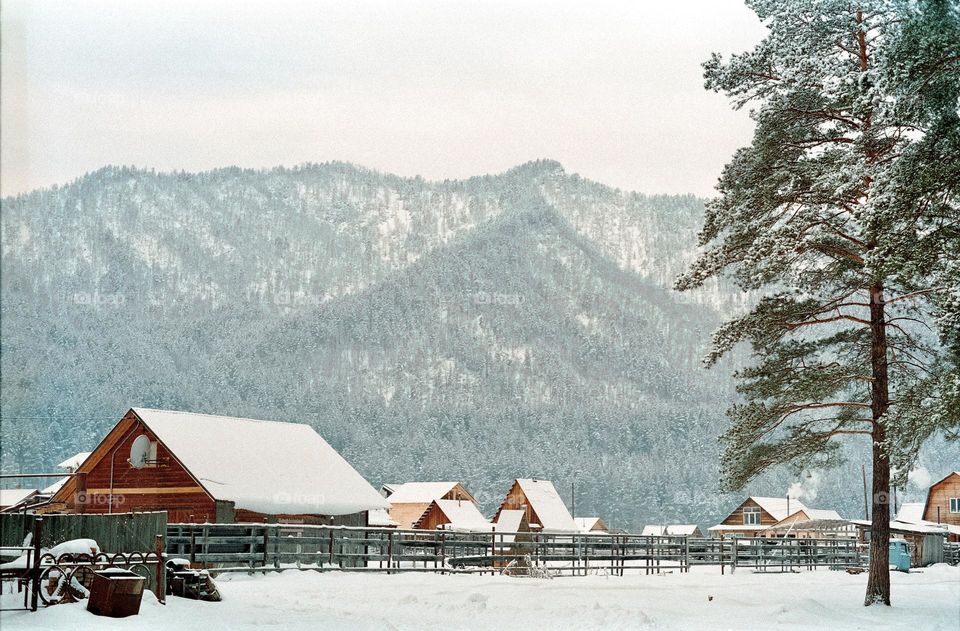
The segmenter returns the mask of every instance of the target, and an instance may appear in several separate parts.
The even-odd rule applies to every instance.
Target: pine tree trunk
[[[886,438],[884,415],[889,405],[889,390],[887,356],[887,346],[883,287],[879,283],[870,287],[871,357],[872,378],[871,403],[873,423],[872,440],[872,488],[873,492],[871,533],[869,561],[869,576],[865,599],[865,606],[879,603],[890,605],[890,581],[889,558],[890,520],[889,488],[890,484],[890,466],[885,444]]]

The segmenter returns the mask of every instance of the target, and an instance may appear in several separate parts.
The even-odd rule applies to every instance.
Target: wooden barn
[[[795,512],[808,509],[802,503],[797,500],[784,497],[764,497],[750,496],[742,503],[719,524],[708,528],[712,534],[718,536],[727,536],[736,535],[746,537],[757,537],[763,531],[774,526]]]
[[[531,529],[545,532],[564,533],[578,533],[579,528],[552,483],[546,480],[530,479],[516,479],[494,517],[494,521],[498,521],[501,513],[505,510],[524,510]]]
[[[960,541],[960,472],[954,471],[941,480],[935,483],[929,488],[923,512],[923,520],[930,523],[944,524],[948,526],[950,541]]]
[[[308,425],[140,408],[133,408],[125,415],[78,468],[76,473],[55,493],[44,510],[83,513],[114,513],[166,510],[169,522],[216,522],[221,523],[277,521],[314,524],[366,525],[368,511],[389,506],[370,484]]]
[[[458,482],[410,482],[408,483],[383,485],[383,492],[389,504],[389,517],[402,529],[412,529],[435,500],[466,500],[476,505],[476,499]]]
[[[440,499],[432,502],[412,528],[419,530],[431,530],[442,529],[468,532],[479,531],[489,531],[492,525],[480,512],[472,500],[464,499],[456,500]]]

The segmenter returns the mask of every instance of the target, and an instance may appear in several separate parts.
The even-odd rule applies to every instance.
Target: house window
[[[950,507],[949,509],[951,513],[960,513],[960,498],[950,498]]]
[[[761,521],[760,519],[761,515],[761,511],[759,507],[745,507],[743,510],[743,523],[746,525],[760,525]]]

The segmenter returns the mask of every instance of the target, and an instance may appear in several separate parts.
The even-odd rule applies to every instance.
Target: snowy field
[[[232,575],[218,580],[224,602],[208,603],[171,598],[164,608],[149,593],[145,594],[140,616],[123,620],[100,618],[85,612],[85,603],[55,606],[38,612],[0,612],[1,630],[32,629],[56,630],[111,629],[183,630],[188,629],[424,629],[649,629],[905,629],[927,631],[960,629],[960,568],[939,565],[907,574],[892,573],[894,608],[861,606],[867,576],[824,570],[792,574],[757,574],[742,570],[722,577],[717,568],[697,568],[685,575],[607,577],[600,576],[536,579],[462,575],[366,575],[291,571],[267,576]],[[16,605],[5,595],[3,607]]]

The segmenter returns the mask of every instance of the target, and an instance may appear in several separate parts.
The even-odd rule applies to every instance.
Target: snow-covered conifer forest
[[[672,280],[693,260],[704,202],[692,196],[652,196],[618,191],[567,172],[557,163],[544,159],[502,173],[443,183],[401,178],[338,162],[259,171],[231,168],[202,173],[162,173],[117,167],[104,168],[65,185],[3,200],[3,467],[9,471],[45,470],[75,452],[92,448],[132,403],[145,406],[308,422],[372,482],[412,479],[466,479],[487,511],[494,511],[513,476],[541,476],[555,481],[565,498],[575,481],[583,513],[604,515],[612,525],[633,530],[648,522],[715,523],[738,500],[718,493],[718,440],[732,396],[731,363],[706,372],[700,365],[715,327],[751,300],[734,287],[715,284],[685,295],[671,291]],[[751,490],[781,497],[793,483],[803,482],[808,498],[855,516],[862,513],[858,457],[844,470],[812,478],[784,470],[764,476]],[[957,447],[936,441],[920,461],[934,479],[957,462]],[[904,492],[917,498],[927,489],[917,485]]]

